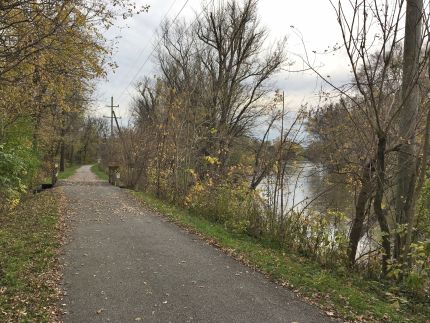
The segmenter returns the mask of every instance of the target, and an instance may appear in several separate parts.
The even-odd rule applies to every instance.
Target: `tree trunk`
[[[361,188],[358,196],[356,205],[355,210],[355,215],[351,229],[349,237],[349,244],[348,253],[349,265],[352,267],[355,263],[356,254],[359,242],[362,236],[363,230],[363,226],[366,214],[366,205],[371,197],[372,191],[372,169],[371,171],[372,165],[369,163],[364,166],[363,171]]]
[[[407,0],[403,64],[402,97],[403,106],[401,108],[399,116],[399,135],[402,141],[402,145],[398,155],[398,166],[399,168],[397,180],[396,205],[396,225],[413,225],[410,222],[414,208],[415,201],[416,163],[415,132],[418,110],[420,99],[418,83],[419,71],[419,59],[422,39],[421,38],[421,31],[423,7],[423,0]],[[405,247],[405,234],[397,232],[396,234],[394,256],[397,260],[401,260],[401,256]]]
[[[62,139],[60,145],[60,161],[59,170],[60,172],[64,172],[65,168],[65,146],[64,139]]]
[[[74,148],[73,144],[72,144],[69,149],[70,149],[69,154],[69,163],[72,164],[74,163]]]
[[[384,250],[384,254],[382,258],[382,274],[385,276],[387,273],[387,269],[388,261],[391,257],[391,252],[390,231],[386,217],[382,208],[382,204],[384,193],[385,171],[385,158],[386,140],[385,136],[378,135],[377,159],[376,164],[376,188],[374,204],[374,211],[377,218],[380,227],[382,238],[382,246]]]
[[[421,160],[417,163],[416,180],[414,179],[414,184],[416,182],[415,190],[414,195],[411,201],[411,206],[407,215],[407,221],[408,225],[405,240],[404,256],[402,257],[404,262],[405,263],[410,261],[408,256],[410,249],[410,245],[412,241],[413,228],[416,222],[416,203],[422,190],[426,177],[427,168],[430,142],[430,109],[428,106],[427,109],[428,109],[424,134],[424,142],[422,148],[422,155]],[[430,69],[429,71],[429,77],[430,75]]]

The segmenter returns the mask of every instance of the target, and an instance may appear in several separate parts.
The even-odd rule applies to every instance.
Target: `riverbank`
[[[130,191],[139,201],[180,226],[193,233],[241,261],[263,272],[271,279],[301,295],[302,297],[324,309],[329,316],[338,317],[348,321],[427,322],[430,315],[430,305],[427,298],[418,300],[410,294],[400,292],[399,288],[393,284],[366,279],[362,275],[350,271],[340,265],[335,268],[326,268],[306,257],[288,252],[287,248],[282,248],[277,244],[265,239],[255,239],[244,233],[240,233],[227,229],[224,225],[215,223],[200,215],[167,203],[146,193]]]
[[[310,302],[319,306],[330,316],[337,317],[351,321],[427,322],[430,315],[430,307],[428,303],[419,302],[396,293],[394,286],[375,281],[366,280],[361,276],[345,269],[329,270],[301,256],[289,253],[269,241],[255,239],[245,234],[235,233],[228,230],[222,225],[211,222],[206,219],[141,192],[131,192],[135,197],[149,207],[157,211],[185,229],[198,235],[210,243],[230,254],[240,261],[263,272],[270,278],[289,288]]]

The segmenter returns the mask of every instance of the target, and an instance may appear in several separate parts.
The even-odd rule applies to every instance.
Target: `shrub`
[[[200,214],[213,221],[224,224],[227,227],[235,231],[242,232],[246,232],[253,231],[255,234],[256,226],[259,220],[261,200],[257,193],[249,189],[248,183],[244,181],[239,183],[232,183],[229,179],[215,185],[211,178],[203,182],[197,182],[193,187],[185,199],[185,203],[188,208]]]
[[[37,160],[31,150],[24,147],[17,147],[11,148],[4,145],[0,145],[0,204],[3,209],[16,206],[20,199],[21,194],[26,191],[33,178],[38,165]]]

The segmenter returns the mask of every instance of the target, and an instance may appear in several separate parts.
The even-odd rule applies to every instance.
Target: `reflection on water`
[[[308,210],[316,211],[325,214],[328,210],[344,212],[352,219],[354,212],[354,192],[350,191],[346,184],[346,179],[344,175],[335,174],[331,174],[322,167],[309,162],[292,162],[287,168],[285,179],[285,188],[283,196],[284,208],[286,212],[293,210],[297,211]],[[357,251],[357,258],[375,248],[375,243],[366,232],[360,240]],[[264,198],[273,198],[273,193],[276,182],[276,177],[268,177],[259,187]],[[341,225],[349,227],[350,221],[344,223],[332,224],[331,233],[334,233],[335,227]],[[280,198],[277,198],[277,205],[280,205]]]
[[[354,203],[354,197],[345,184],[345,179],[343,175],[335,174],[330,174],[320,166],[314,164],[310,162],[292,162],[287,168],[285,178],[285,187],[283,197],[284,204],[287,210],[293,209],[299,211],[305,208],[324,213],[328,210],[340,211],[352,215]],[[260,186],[263,196],[267,197],[273,195],[273,190],[276,180],[273,176],[265,180]],[[280,197],[277,202],[280,203]]]

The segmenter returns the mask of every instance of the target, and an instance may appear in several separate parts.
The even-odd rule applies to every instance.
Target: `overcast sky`
[[[110,101],[110,97],[114,96],[115,104],[119,104],[118,115],[123,116],[122,123],[127,122],[128,118],[128,111],[134,91],[134,86],[137,81],[145,76],[150,76],[156,74],[156,67],[149,55],[157,42],[156,33],[160,23],[166,15],[172,20],[180,11],[183,6],[187,3],[180,16],[192,21],[201,10],[203,0],[137,0],[143,4],[147,4],[151,6],[148,13],[144,13],[127,20],[127,26],[120,28],[116,27],[111,29],[106,35],[110,40],[119,37],[113,59],[118,64],[118,68],[107,76],[107,80],[98,81],[93,112],[99,115],[109,115],[109,110],[106,106]],[[313,54],[313,50],[322,53],[340,41],[340,34],[334,11],[328,0],[259,0],[259,13],[261,22],[268,30],[270,35],[269,42],[273,42],[287,36],[287,52],[289,60],[294,63],[290,70],[299,70],[304,67],[300,57],[304,56],[304,48],[301,38],[302,37],[307,50],[323,75],[328,75],[339,83],[349,80],[348,68],[345,56],[340,52],[333,54]],[[273,81],[274,86],[279,89],[285,91],[287,104],[292,109],[297,109],[303,104],[316,105],[319,90],[322,84],[312,72],[293,72],[283,71]]]

